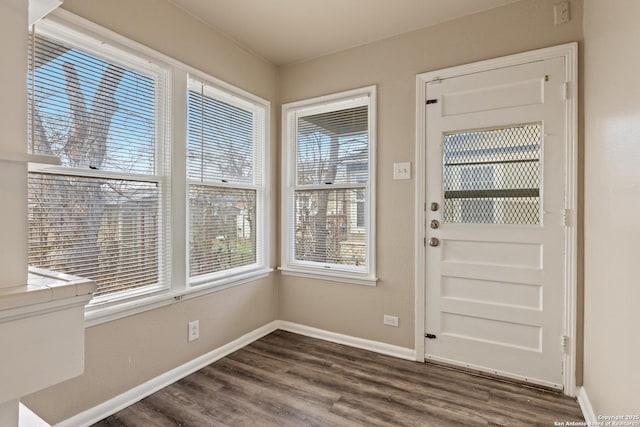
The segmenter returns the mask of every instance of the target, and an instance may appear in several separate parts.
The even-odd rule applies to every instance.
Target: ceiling
[[[277,65],[295,63],[368,43],[504,5],[519,0],[302,0],[168,0],[173,4],[189,13],[225,35],[246,49]]]

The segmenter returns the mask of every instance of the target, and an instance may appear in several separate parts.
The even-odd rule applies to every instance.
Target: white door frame
[[[565,202],[566,224],[564,236],[565,274],[564,279],[565,311],[563,315],[563,334],[568,338],[563,363],[563,381],[564,395],[576,396],[576,347],[577,323],[577,141],[577,42],[566,44],[440,70],[418,74],[416,82],[416,111],[415,224],[415,344],[416,361],[424,362],[426,263],[426,166],[426,82],[480,72],[536,61],[560,57],[565,57],[566,105],[566,129]]]

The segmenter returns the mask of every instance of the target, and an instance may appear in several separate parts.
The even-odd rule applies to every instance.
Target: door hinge
[[[563,226],[567,226],[566,227],[570,226],[571,209],[563,209],[562,216],[562,220]]]
[[[426,105],[433,104],[435,104],[439,101],[436,99],[427,99],[426,101]]]
[[[429,333],[425,333],[425,338],[432,339],[436,339],[436,335],[434,334]]]
[[[564,353],[568,353],[569,351],[569,343],[570,339],[568,336],[564,335],[562,336],[561,337],[561,344],[562,352]]]
[[[565,82],[563,83],[562,92],[563,100],[568,100],[569,98],[569,82]]]

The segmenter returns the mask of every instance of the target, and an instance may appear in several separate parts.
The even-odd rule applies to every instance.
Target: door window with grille
[[[532,123],[496,129],[456,131],[444,135],[443,154],[444,222],[451,223],[522,224],[536,225],[540,224],[540,209],[541,139],[542,127],[541,123]]]

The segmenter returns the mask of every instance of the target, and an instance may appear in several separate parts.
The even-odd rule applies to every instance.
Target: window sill
[[[343,272],[314,270],[310,270],[287,267],[278,267],[278,270],[284,275],[294,276],[313,279],[325,280],[344,283],[360,285],[373,287],[377,286],[378,278],[364,275],[356,275]]]
[[[103,305],[87,306],[85,309],[85,327],[89,327],[112,321],[169,305],[184,300],[195,298],[259,280],[268,277],[273,270],[273,268],[264,267],[229,279],[229,280],[199,285],[186,289],[171,291],[161,291],[157,293],[110,304],[106,303]]]

